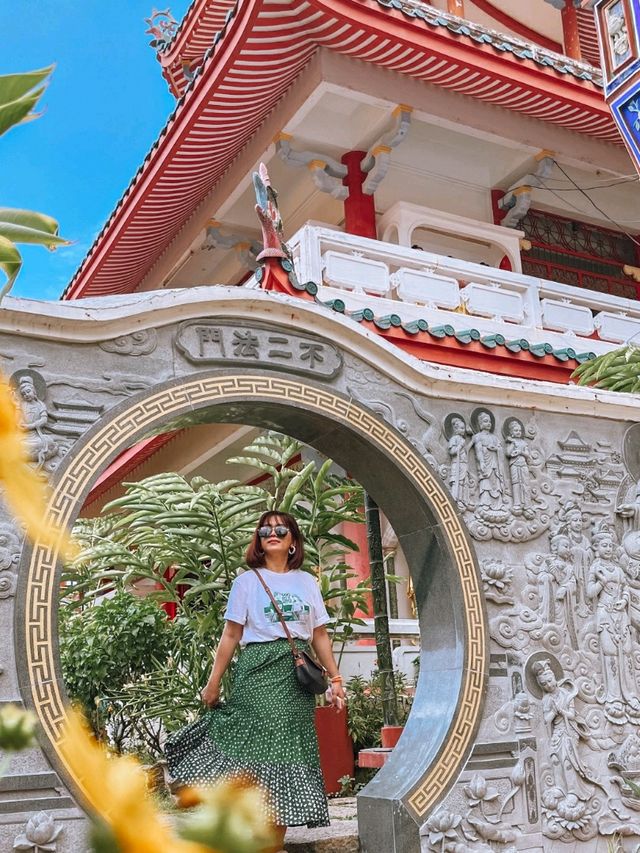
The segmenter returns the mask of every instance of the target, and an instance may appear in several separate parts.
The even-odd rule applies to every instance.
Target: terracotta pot
[[[381,745],[385,748],[391,748],[395,747],[404,729],[404,726],[383,726],[381,729]]]
[[[320,761],[326,792],[330,794],[340,793],[341,785],[338,780],[344,776],[353,777],[355,770],[353,744],[348,732],[346,708],[339,712],[330,706],[315,708],[315,726],[318,738]]]

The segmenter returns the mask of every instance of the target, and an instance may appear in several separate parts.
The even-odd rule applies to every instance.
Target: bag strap
[[[257,568],[252,568],[266,592],[278,616],[284,630],[293,655],[296,659],[300,657],[300,653],[291,634],[284,618],[284,616],[269,587],[260,573]]]

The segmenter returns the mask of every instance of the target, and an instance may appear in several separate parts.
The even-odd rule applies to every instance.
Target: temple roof
[[[224,23],[202,55],[201,63],[189,81],[182,75],[182,93],[175,110],[65,292],[63,298],[131,292],[136,289],[151,267],[213,188],[283,94],[288,90],[317,50],[324,48],[514,111],[619,145],[619,134],[598,87],[594,68],[468,24],[413,0],[259,0],[241,0],[231,9],[228,0],[196,0],[163,56],[172,75],[190,51],[199,56],[224,15]]]
[[[599,87],[603,84],[600,71],[588,63],[576,61],[537,43],[503,33],[444,12],[420,0],[376,0],[380,7],[400,10],[405,16],[423,21],[425,25],[436,28],[443,28],[458,36],[465,36],[480,44],[489,45],[498,53],[510,52],[519,59],[528,59],[542,66],[552,68],[560,73],[574,76],[578,79],[589,80]],[[163,67],[163,72],[173,92],[178,95],[183,93],[198,67],[202,64],[211,48],[220,38],[225,26],[237,10],[240,0],[194,0],[170,44],[160,52],[159,59]],[[581,27],[585,30],[584,16],[593,17],[593,13],[579,10]],[[500,10],[493,9],[494,14]]]

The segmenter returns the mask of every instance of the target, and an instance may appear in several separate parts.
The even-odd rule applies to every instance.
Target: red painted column
[[[348,188],[349,194],[344,203],[345,217],[345,231],[354,235],[377,239],[375,208],[374,197],[364,193],[362,186],[366,176],[360,165],[367,152],[363,151],[351,151],[342,156],[341,161],[347,168],[347,174],[343,180],[343,185]]]
[[[174,620],[177,615],[177,602],[164,602],[160,605],[170,620]],[[171,580],[176,570],[172,567],[168,567],[164,572],[164,576],[167,580]],[[161,590],[163,589],[163,585],[159,581],[156,585],[156,589]]]
[[[366,525],[353,522],[342,522],[340,533],[356,543],[359,548],[359,552],[348,552],[345,556],[345,562],[356,572],[356,577],[347,582],[349,587],[354,587],[360,582],[365,581],[369,586],[371,577],[368,550],[367,532]],[[368,609],[366,613],[358,608],[354,614],[360,618],[373,619],[374,615],[372,594],[367,592],[366,599]],[[357,646],[375,646],[375,638],[361,638],[355,641]]]
[[[341,534],[356,543],[360,549],[356,552],[346,552],[345,561],[354,571],[357,576],[347,583],[351,587],[355,587],[360,581],[370,581],[370,569],[368,555],[367,533],[365,524],[352,522],[342,522],[340,530]],[[373,602],[371,593],[367,593],[366,597],[368,608],[367,614],[358,609],[356,615],[363,618],[373,618]]]
[[[448,0],[447,9],[449,13],[460,17],[464,17],[464,0]]]
[[[578,27],[577,10],[573,4],[573,0],[565,0],[565,5],[561,12],[562,20],[564,48],[565,54],[569,57],[578,60],[582,59],[580,44]]]

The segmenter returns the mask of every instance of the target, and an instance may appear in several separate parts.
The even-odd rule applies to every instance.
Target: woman
[[[314,577],[300,569],[304,559],[303,540],[295,519],[290,514],[270,511],[262,514],[245,557],[249,570],[238,576],[232,586],[225,616],[226,622],[208,682],[202,692],[202,701],[211,709],[204,717],[168,740],[166,748],[167,761],[172,777],[185,784],[208,784],[230,776],[246,776],[268,791],[270,820],[274,823],[278,842],[275,851],[282,849],[287,825],[328,826],[328,810],[319,763],[317,740],[313,723],[315,697],[301,688],[295,677],[292,653],[281,622],[256,572],[267,583],[283,614],[290,632],[302,649],[308,641],[330,677],[331,703],[338,709],[343,707],[345,695],[325,624],[330,620]],[[218,707],[221,678],[228,668],[238,645],[242,646],[235,671],[233,688],[227,705]]]

